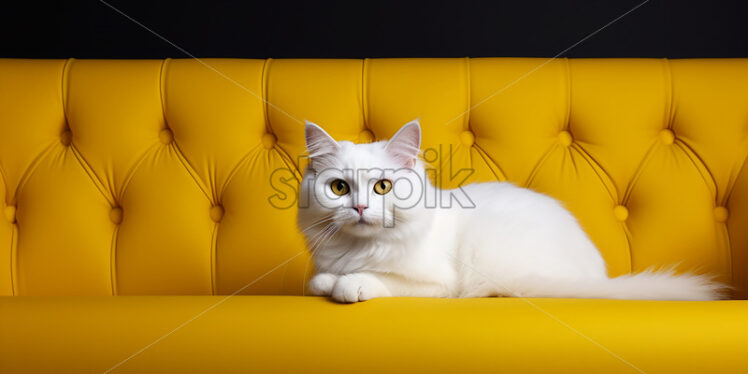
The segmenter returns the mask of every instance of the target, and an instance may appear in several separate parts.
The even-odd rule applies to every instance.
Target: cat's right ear
[[[402,166],[409,168],[414,167],[417,161],[420,150],[421,138],[421,131],[419,119],[415,119],[402,127],[388,142],[385,148]]]
[[[306,147],[309,153],[309,157],[313,158],[336,152],[340,148],[337,142],[319,126],[309,121],[305,121],[305,127]]]

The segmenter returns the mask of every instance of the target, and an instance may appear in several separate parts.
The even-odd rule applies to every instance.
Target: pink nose
[[[355,209],[357,210],[360,216],[364,215],[363,214],[363,211],[368,208],[367,207],[366,205],[355,205],[354,208]]]

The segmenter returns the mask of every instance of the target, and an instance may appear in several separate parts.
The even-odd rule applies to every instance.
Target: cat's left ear
[[[338,144],[329,134],[316,124],[309,121],[305,121],[305,130],[306,146],[309,153],[309,157],[312,158],[330,154],[336,152],[339,148]]]
[[[418,118],[404,125],[391,139],[390,139],[385,148],[393,157],[405,167],[411,168],[415,166],[420,151],[421,135],[421,130],[419,120]]]

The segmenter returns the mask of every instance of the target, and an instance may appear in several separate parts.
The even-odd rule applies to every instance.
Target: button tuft
[[[173,134],[171,130],[169,129],[164,129],[160,131],[159,136],[160,141],[164,144],[169,144],[173,142]]]
[[[370,130],[366,129],[359,133],[359,141],[362,143],[369,143],[373,142],[375,138],[373,134]]]
[[[460,139],[463,145],[467,147],[471,147],[474,143],[475,141],[475,137],[473,132],[468,130],[469,131],[465,131],[460,134]]]
[[[60,141],[64,146],[68,146],[71,144],[72,140],[72,133],[70,130],[66,130],[61,133],[60,137]]]
[[[663,129],[659,134],[660,139],[663,144],[669,145],[673,144],[675,139],[675,135],[673,131],[669,129]]]
[[[211,207],[210,212],[210,218],[216,223],[221,221],[223,217],[224,213],[224,208],[220,205],[215,205]]]
[[[4,212],[6,219],[11,223],[15,223],[16,221],[16,207],[10,205],[5,207]]]
[[[558,135],[557,137],[560,144],[566,147],[570,146],[572,143],[573,139],[571,133],[568,131],[561,131]]]
[[[275,135],[271,133],[265,133],[262,137],[262,143],[264,148],[267,149],[272,149],[275,145],[277,141],[277,139]]]
[[[122,222],[123,216],[123,212],[121,208],[119,207],[113,207],[110,212],[109,217],[112,222],[116,224],[120,224]]]
[[[718,206],[714,208],[714,214],[716,221],[721,223],[726,222],[729,217],[729,212],[727,208],[723,206]]]
[[[622,205],[618,205],[614,207],[613,212],[614,215],[617,220],[622,222],[627,220],[629,213],[628,209],[624,206]]]

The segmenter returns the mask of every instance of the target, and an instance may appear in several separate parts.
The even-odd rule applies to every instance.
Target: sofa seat
[[[0,373],[197,372],[649,372],[748,373],[748,301],[664,302],[540,299],[381,299],[354,305],[336,305],[323,298],[302,297],[311,268],[308,248],[296,222],[299,182],[306,165],[303,119],[320,124],[336,139],[363,143],[390,138],[404,123],[419,117],[423,128],[422,150],[433,183],[448,189],[475,182],[507,181],[553,196],[569,208],[601,252],[611,277],[677,264],[676,272],[708,273],[733,287],[733,300],[748,298],[748,59],[684,59],[408,58],[404,59],[268,59],[62,60],[0,59]]]
[[[324,298],[291,296],[126,296],[118,297],[0,297],[0,373],[45,372],[133,372],[413,372],[625,372],[736,372],[748,368],[748,301],[686,302],[500,298],[468,299],[389,298],[342,306]]]

